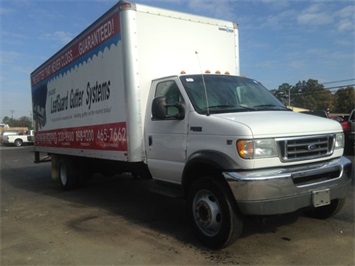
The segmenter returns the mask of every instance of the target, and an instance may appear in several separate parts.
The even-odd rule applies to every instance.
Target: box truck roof
[[[235,55],[229,55],[234,58],[234,68],[227,71],[239,75],[240,72],[239,67],[238,24],[234,22],[174,11],[124,1],[120,1],[104,14],[89,26],[80,34],[50,58],[31,73],[31,77],[32,85],[46,78],[50,75],[68,65],[73,61],[87,52],[106,41],[115,34],[120,31],[119,12],[125,10],[131,10],[141,14],[145,14],[148,16],[137,16],[145,18],[137,18],[140,20],[147,21],[159,21],[159,18],[166,17],[170,22],[163,26],[162,22],[158,28],[151,27],[147,33],[160,33],[159,41],[165,41],[169,44],[168,36],[175,32],[175,40],[182,40],[178,44],[185,40],[189,40],[194,48],[194,40],[205,34],[197,27],[193,27],[194,24],[209,25],[221,32],[234,33],[235,43],[234,51]],[[221,51],[225,50],[224,46],[218,45],[220,39],[214,36],[210,26],[206,33],[211,34],[209,41],[214,40],[215,54],[221,54]],[[199,49],[200,56],[206,56],[203,49]],[[197,35],[191,37],[187,32],[193,32]],[[179,31],[177,25],[181,24],[183,31]],[[104,19],[111,16],[114,14],[113,19]],[[77,45],[76,50],[69,49]],[[153,35],[150,39],[154,44]],[[180,23],[185,20],[187,23]],[[205,43],[205,46],[212,45]],[[197,46],[195,44],[195,49],[191,50],[196,50]],[[209,51],[208,56],[212,56]],[[176,74],[180,72],[169,73]],[[231,50],[228,50],[230,54]]]

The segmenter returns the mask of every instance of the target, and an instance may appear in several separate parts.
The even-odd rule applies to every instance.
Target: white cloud
[[[353,31],[354,29],[354,24],[350,21],[352,20],[347,19],[343,19],[345,20],[342,20],[337,23],[337,27],[340,32],[349,31]]]
[[[3,51],[2,49],[0,59],[1,65],[12,63],[15,61],[16,61],[21,58],[21,54],[17,52],[13,51]]]
[[[25,34],[17,32],[5,31],[7,30],[1,29],[0,35],[1,41],[4,45],[4,43],[11,45],[17,44],[21,44],[25,41],[28,36]]]
[[[268,6],[273,8],[280,9],[286,8],[288,7],[290,3],[289,1],[281,0],[261,0],[261,2]]]
[[[235,2],[230,0],[217,0],[219,1],[213,0],[189,0],[188,5],[191,9],[205,13],[209,14],[214,17],[222,19],[222,18],[227,20],[234,19],[235,19],[235,15],[232,8],[231,9],[232,3],[235,7]]]
[[[277,15],[272,16],[268,16],[265,20],[263,24],[265,24],[263,26],[275,28],[279,28],[278,29],[286,27],[289,25],[293,26],[292,25],[293,21],[292,17],[293,19],[297,14],[298,13],[294,10],[290,10],[292,9],[286,11],[278,13]]]
[[[48,40],[52,40],[61,42],[62,44],[66,44],[73,39],[73,34],[72,34],[68,32],[60,31],[56,31],[52,33],[47,33],[43,35],[42,34],[42,39]]]
[[[288,64],[290,68],[295,69],[303,69],[308,66],[308,63],[303,60],[294,60],[288,63]]]
[[[2,6],[0,6],[0,15],[3,15],[1,16],[8,14],[14,13],[16,12],[15,9],[11,8],[7,8]]]
[[[353,5],[345,6],[338,10],[335,9],[339,6],[335,5],[331,7],[325,2],[320,2],[311,5],[302,11],[297,17],[297,21],[300,25],[317,26],[328,25],[334,23],[337,30],[341,32],[348,31],[354,31],[355,11],[355,6]]]
[[[331,14],[327,13],[323,5],[321,4],[313,4],[304,10],[297,16],[297,20],[299,24],[306,25],[314,25],[316,26],[329,24],[333,22],[333,18]]]
[[[338,31],[342,32],[349,31],[354,31],[355,27],[354,23],[355,19],[355,5],[351,6],[347,6],[338,11],[334,13],[334,15],[338,21],[336,25],[337,25],[337,27]]]
[[[343,18],[346,17],[351,17],[349,18],[353,17],[354,19],[355,13],[355,5],[351,5],[353,6],[347,6],[336,12],[335,11],[335,16],[338,16]]]

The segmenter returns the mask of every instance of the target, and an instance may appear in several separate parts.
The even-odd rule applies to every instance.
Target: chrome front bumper
[[[351,180],[351,161],[344,157],[330,161],[307,164],[307,165],[249,171],[225,172],[223,174],[228,183],[235,198],[239,208],[244,214],[255,215],[272,215],[293,212],[299,209],[314,206],[314,201],[313,196],[315,192],[327,190],[330,200],[345,197],[350,186]]]

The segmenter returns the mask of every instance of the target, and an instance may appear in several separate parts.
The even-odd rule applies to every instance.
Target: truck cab
[[[147,164],[151,174],[155,180],[180,189],[182,194],[187,198],[190,211],[198,237],[212,246],[223,246],[227,241],[231,230],[240,233],[243,215],[272,215],[292,212],[305,208],[309,215],[325,218],[333,215],[341,209],[350,181],[350,161],[342,156],[344,145],[344,136],[339,123],[324,118],[295,113],[289,110],[258,82],[252,79],[229,75],[200,74],[176,76],[153,80],[146,112],[144,137]]]

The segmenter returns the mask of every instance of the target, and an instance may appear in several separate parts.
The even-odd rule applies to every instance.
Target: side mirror
[[[176,108],[177,108],[178,112],[174,117],[178,120],[183,120],[185,117],[185,108],[183,103],[179,102],[174,105],[172,106]]]
[[[178,102],[179,103],[173,104],[166,104],[166,97],[162,96],[161,96],[154,99],[152,105],[152,115],[153,119],[175,119],[180,120],[184,119],[185,115],[185,109],[183,104]]]
[[[165,119],[167,115],[166,108],[166,98],[162,96],[160,97],[154,98],[152,105],[152,115],[153,119]]]

